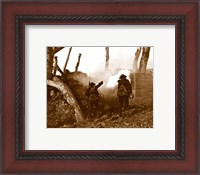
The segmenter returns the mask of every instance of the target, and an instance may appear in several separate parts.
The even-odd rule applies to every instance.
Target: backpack
[[[128,91],[125,86],[126,85],[122,84],[120,86],[119,84],[118,92],[118,96],[128,96],[129,95]]]

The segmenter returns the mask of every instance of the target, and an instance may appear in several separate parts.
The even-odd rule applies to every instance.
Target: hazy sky
[[[73,71],[75,70],[75,68],[78,58],[79,53],[81,53],[82,54],[80,63],[79,68],[78,70],[84,72],[88,74],[93,74],[97,72],[101,72],[105,70],[105,64],[106,54],[105,47],[72,47],[72,49],[67,67],[68,70]],[[137,47],[109,47],[109,70],[114,70],[118,68],[130,69],[131,70],[133,66],[133,62],[135,54]],[[69,48],[70,47],[66,47],[54,55],[58,57],[58,65],[62,70],[68,54]],[[150,52],[149,60],[148,63],[147,68],[153,68],[153,47],[151,47]],[[141,58],[142,53],[141,51],[140,56]]]

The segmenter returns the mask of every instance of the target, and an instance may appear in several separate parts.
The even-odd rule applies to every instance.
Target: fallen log
[[[63,96],[64,99],[74,108],[75,112],[75,116],[77,123],[82,121],[84,119],[83,114],[79,105],[71,91],[69,87],[57,77],[54,77],[53,80],[47,80],[47,85],[52,86],[56,88],[62,92]]]

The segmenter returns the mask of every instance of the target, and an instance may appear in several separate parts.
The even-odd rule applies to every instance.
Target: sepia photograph
[[[154,46],[136,46],[120,47],[106,46],[92,47],[63,46],[58,47],[46,46],[47,64],[47,128],[153,128],[153,58]]]

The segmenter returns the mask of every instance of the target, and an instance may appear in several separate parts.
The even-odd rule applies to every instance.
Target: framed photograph
[[[153,128],[153,47],[118,47],[113,46],[109,47],[48,47],[47,48],[47,128]],[[148,60],[146,64],[142,63]],[[72,101],[71,99],[77,99]]]
[[[199,153],[198,146],[198,58],[198,1],[162,2],[133,2],[129,1],[91,2],[87,1],[73,2],[46,2],[25,2],[2,2],[2,25],[3,29],[2,46],[2,73],[3,90],[2,97],[2,107],[3,111],[2,126],[2,173],[138,173],[194,173],[198,174]]]

